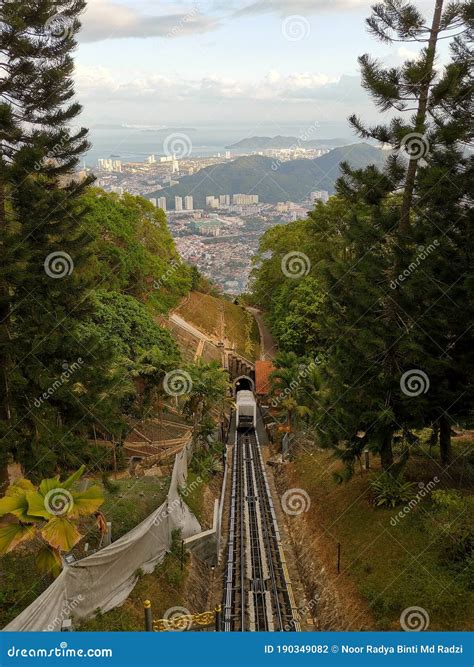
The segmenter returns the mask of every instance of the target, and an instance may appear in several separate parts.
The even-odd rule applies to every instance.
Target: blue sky
[[[142,124],[256,123],[264,118],[273,118],[278,122],[307,122],[344,121],[352,110],[375,119],[376,111],[359,85],[357,56],[367,51],[389,64],[398,64],[408,55],[418,52],[411,44],[406,47],[381,45],[367,33],[364,22],[370,11],[370,3],[363,0],[161,0],[90,0],[83,21],[83,28],[76,57],[78,91],[84,107],[84,118],[88,123],[123,122]],[[423,0],[416,4],[430,16],[432,2]]]

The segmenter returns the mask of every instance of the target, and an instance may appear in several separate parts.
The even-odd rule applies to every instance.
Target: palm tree
[[[61,553],[70,551],[82,537],[76,524],[81,517],[95,515],[100,529],[103,522],[102,516],[98,510],[105,500],[100,486],[93,486],[83,491],[74,491],[74,485],[83,474],[85,467],[83,466],[62,483],[58,477],[43,480],[37,488],[27,479],[20,479],[9,487],[0,502],[0,518],[7,515],[11,517],[10,521],[0,526],[0,554],[10,552],[21,543],[40,536],[43,546],[36,556],[36,563],[39,571],[58,575],[62,568]]]
[[[293,352],[285,352],[278,354],[275,360],[276,369],[270,374],[271,386],[271,393],[273,397],[272,404],[277,411],[284,414],[287,426],[290,430],[292,428],[294,419],[308,417],[311,413],[311,409],[305,404],[305,379],[308,373],[309,365]]]
[[[199,437],[199,425],[209,417],[212,410],[218,408],[222,415],[229,398],[230,385],[227,374],[217,361],[205,362],[200,359],[197,363],[190,364],[186,370],[191,379],[189,390],[185,395],[184,412],[193,419],[193,443],[197,444]]]

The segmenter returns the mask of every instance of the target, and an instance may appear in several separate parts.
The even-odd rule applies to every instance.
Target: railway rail
[[[231,499],[228,546],[225,573],[223,611],[223,631],[299,631],[300,627],[271,494],[256,430],[252,429],[245,432],[237,431],[233,452]]]

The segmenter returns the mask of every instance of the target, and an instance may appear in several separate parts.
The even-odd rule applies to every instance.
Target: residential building
[[[213,196],[207,196],[206,199],[206,207],[209,208],[219,208],[219,200],[217,197]]]
[[[235,205],[250,205],[259,203],[259,196],[257,195],[237,194],[233,194],[232,199],[232,203]]]
[[[325,203],[329,200],[329,195],[328,191],[322,190],[324,191],[315,191],[311,192],[311,199],[313,202],[316,201],[321,201]]]

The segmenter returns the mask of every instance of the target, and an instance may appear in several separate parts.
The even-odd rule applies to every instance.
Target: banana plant
[[[82,536],[77,527],[77,522],[80,518],[92,515],[100,515],[98,509],[104,501],[102,490],[99,486],[92,486],[83,491],[74,490],[73,486],[83,475],[86,466],[82,467],[61,483],[59,476],[42,480],[37,488],[29,479],[21,479],[13,483],[7,490],[4,497],[0,499],[0,516],[8,519],[0,525],[0,555],[14,550],[19,544],[38,537],[42,540],[43,546],[36,558],[36,563],[39,570],[57,576],[62,568],[61,553],[69,551],[78,543]]]

